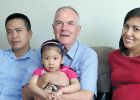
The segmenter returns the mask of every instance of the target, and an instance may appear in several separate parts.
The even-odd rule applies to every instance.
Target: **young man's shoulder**
[[[12,50],[10,49],[2,49],[4,50],[0,50],[0,56],[2,56],[7,55],[12,53]]]

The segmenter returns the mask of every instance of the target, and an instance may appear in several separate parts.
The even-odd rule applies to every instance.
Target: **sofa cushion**
[[[108,60],[108,55],[112,50],[113,52],[114,48],[105,46],[101,46],[97,47],[90,47],[95,50],[98,56],[98,73],[97,88],[97,92],[102,92],[100,93],[106,92],[110,92],[111,83],[110,76],[110,70]]]

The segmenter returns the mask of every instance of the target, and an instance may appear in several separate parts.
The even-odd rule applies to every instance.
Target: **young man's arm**
[[[29,89],[27,85],[25,85],[22,89],[22,96],[23,100],[33,100],[33,94]]]

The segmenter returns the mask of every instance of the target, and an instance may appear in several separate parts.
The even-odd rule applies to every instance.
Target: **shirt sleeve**
[[[81,88],[84,90],[88,90],[92,91],[96,96],[97,94],[97,85],[98,71],[97,72],[98,66],[98,61],[96,52],[91,49],[89,49],[84,52],[86,52],[84,56],[83,54],[82,61],[80,62],[83,62],[80,67],[81,68],[80,73],[81,73],[80,76],[80,80]]]
[[[41,76],[42,75],[41,70],[42,72],[42,68],[38,68],[34,71],[33,75],[36,75]]]

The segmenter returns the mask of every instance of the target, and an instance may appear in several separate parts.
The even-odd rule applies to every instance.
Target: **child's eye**
[[[54,58],[56,60],[59,58]]]
[[[47,56],[46,58],[43,58],[47,60],[48,60]]]

